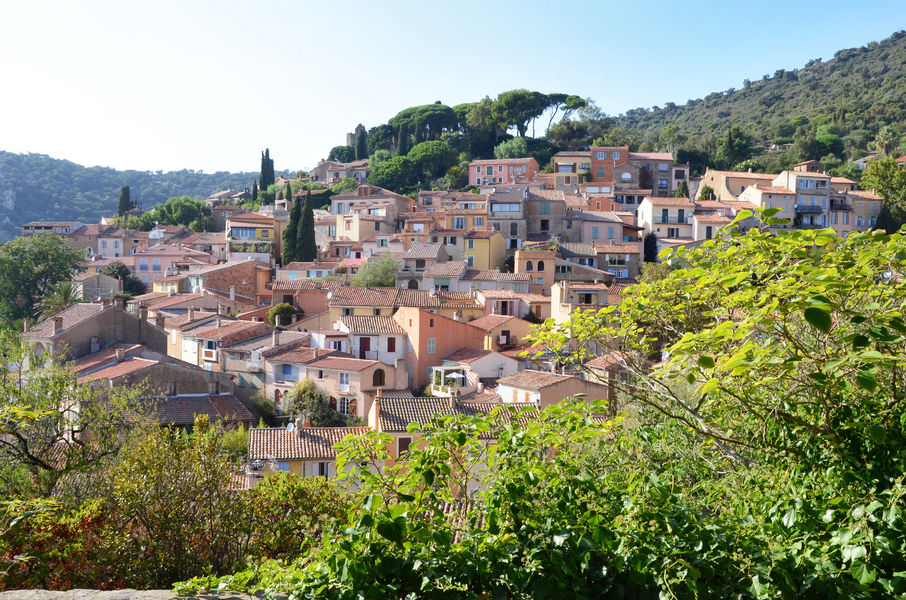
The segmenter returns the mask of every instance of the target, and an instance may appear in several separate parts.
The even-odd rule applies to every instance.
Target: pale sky
[[[906,25],[906,4],[903,0],[712,2],[576,0],[571,2],[414,0],[318,2],[305,1],[157,0],[0,0],[0,151],[41,153],[85,165],[144,170],[258,171],[261,151],[268,146],[277,170],[310,169],[361,122],[368,128],[385,122],[403,108],[439,100],[451,106],[516,88],[575,94],[592,99],[609,114],[701,97],[783,69],[799,68],[812,58],[830,59],[835,51],[882,40]]]

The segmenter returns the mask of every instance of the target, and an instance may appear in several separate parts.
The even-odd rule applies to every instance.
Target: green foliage
[[[252,511],[251,518],[255,526],[255,532],[249,545],[249,551],[258,557],[291,560],[305,554],[320,545],[322,534],[344,524],[348,512],[352,509],[355,496],[340,489],[337,484],[323,477],[302,477],[284,472],[278,472],[265,478],[251,490],[248,501]]]
[[[418,170],[414,162],[406,156],[395,156],[374,169],[368,178],[368,183],[374,186],[384,188],[399,193],[404,193],[410,189],[418,182]]]
[[[702,200],[712,200],[716,199],[716,195],[714,189],[707,185],[701,185],[698,190],[697,199]]]
[[[369,260],[362,265],[350,281],[350,285],[362,287],[394,287],[397,273],[402,265],[393,257],[392,253],[386,252],[380,256],[377,260]]]
[[[298,228],[301,221],[302,209],[302,203],[297,200],[293,205],[290,211],[288,223],[282,234],[282,265],[286,265],[297,260],[298,260],[298,249],[297,244]]]
[[[500,93],[490,109],[496,123],[507,128],[512,126],[516,128],[520,137],[526,137],[528,123],[542,114],[548,105],[547,97],[543,94],[523,89],[516,89]]]
[[[134,425],[144,419],[141,398],[145,391],[144,386],[108,389],[101,392],[88,385],[73,386],[74,376],[60,358],[30,348],[12,334],[4,334],[0,339],[0,362],[3,366],[0,389],[0,464],[7,469],[5,477],[0,478],[0,498],[43,496],[59,491],[58,482],[75,479],[97,471],[103,463],[119,451],[123,435]],[[27,473],[29,478],[8,477],[13,472]],[[21,380],[16,371],[22,367]]]
[[[528,145],[525,137],[518,137],[502,142],[494,148],[494,157],[498,159],[521,158],[529,156]]]
[[[138,278],[132,275],[131,270],[123,263],[119,261],[112,261],[100,269],[102,274],[118,279],[123,282],[123,292],[132,296],[145,293],[146,287],[144,283]]]
[[[355,160],[362,160],[368,158],[369,155],[367,145],[367,135],[363,127],[359,126],[356,130]]]
[[[664,107],[641,108],[630,110],[617,118],[617,126],[647,135],[656,135],[664,126],[676,124],[679,132],[706,150],[709,138],[721,135],[735,125],[743,128],[757,142],[770,142],[776,139],[804,140],[800,149],[809,149],[808,138],[811,132],[818,143],[818,127],[827,123],[808,124],[813,115],[823,114],[840,130],[830,135],[839,135],[847,153],[853,148],[866,149],[866,145],[887,125],[893,132],[906,130],[906,101],[902,92],[906,78],[906,35],[899,32],[880,42],[838,51],[830,61],[811,61],[803,68],[793,71],[779,70],[739,89],[712,93],[700,99],[691,99],[681,107],[669,103]],[[808,158],[819,158],[830,152],[812,148],[816,153]],[[889,150],[900,144],[892,139],[885,145]],[[836,145],[832,137],[822,141]],[[847,139],[853,131],[858,135]]]
[[[666,262],[643,262],[640,271],[638,278],[638,283],[653,283],[661,280],[667,277],[671,271],[677,268]]]
[[[359,184],[358,180],[352,177],[347,176],[330,187],[331,194],[345,194],[356,190]]]
[[[318,251],[315,234],[315,225],[313,209],[310,190],[308,191],[303,205],[301,219],[297,231],[297,240],[296,245],[297,259],[304,262],[312,261],[318,258]]]
[[[140,216],[129,219],[128,226],[143,231],[149,231],[154,228],[155,224],[166,225],[178,225],[187,227],[193,231],[211,231],[213,227],[213,222],[211,218],[211,208],[203,201],[190,198],[186,196],[168,198],[166,202],[144,213]]]
[[[123,186],[121,189],[118,204],[117,215],[122,216],[128,211],[135,207],[131,199],[129,186]]]
[[[222,443],[224,451],[231,461],[235,462],[239,462],[245,459],[248,455],[249,441],[249,431],[241,426],[235,428],[223,431],[222,436]]]
[[[643,261],[646,263],[653,263],[657,261],[658,250],[657,241],[657,237],[654,232],[650,232],[645,235],[643,250]]]
[[[383,149],[379,149],[371,153],[369,160],[369,165],[372,169],[376,168],[381,165],[387,161],[392,157],[392,153],[388,150]]]
[[[39,304],[39,315],[42,320],[47,319],[59,313],[68,308],[85,300],[79,293],[75,285],[70,281],[63,281],[48,289]]]
[[[77,270],[81,258],[79,254],[70,249],[60,237],[49,233],[45,233],[27,237],[21,237],[0,246],[0,318],[8,326],[18,319],[33,318],[38,314],[40,300],[46,296],[59,284],[70,281]]]
[[[883,197],[888,208],[896,220],[903,220],[906,216],[906,167],[898,165],[892,158],[880,158],[869,161],[860,181],[861,187],[874,191]]]
[[[355,148],[351,146],[342,145],[344,146],[336,146],[330,150],[327,160],[332,161],[337,161],[345,163],[355,161]]]
[[[249,536],[248,505],[237,500],[230,484],[235,465],[226,456],[221,431],[207,423],[206,417],[198,417],[191,436],[179,430],[155,427],[145,430],[123,449],[110,473],[110,501],[117,516],[130,525],[116,541],[124,557],[135,557],[120,566],[132,586],[146,588],[170,585],[174,581],[200,573],[229,571],[240,566]]]
[[[258,183],[259,183],[259,190],[267,189],[275,183],[274,163],[269,154],[269,149],[266,149],[262,154],[260,171]]]
[[[424,178],[428,179],[442,177],[449,168],[458,163],[458,152],[444,141],[427,141],[418,144],[409,151],[407,157]]]
[[[303,414],[309,416],[312,427],[342,427],[346,425],[344,417],[331,407],[326,394],[317,387],[311,379],[305,379],[297,384],[284,398],[284,411],[294,419],[300,418]]]
[[[266,314],[267,321],[273,325],[277,325],[277,318],[280,317],[280,326],[287,326],[292,323],[293,317],[297,314],[297,310],[292,304],[286,303],[279,303],[269,309]]]
[[[688,185],[685,180],[681,180],[673,194],[674,197],[681,198],[689,198],[689,190]]]
[[[438,140],[442,133],[454,130],[457,125],[457,116],[453,109],[439,102],[431,104],[417,106],[404,109],[388,121],[387,125],[393,130],[400,130],[404,126],[406,135],[414,135],[417,143],[424,141],[431,141]],[[403,136],[398,137],[398,145]],[[397,154],[404,154],[400,149]]]
[[[715,159],[716,164],[725,169],[729,168],[749,158],[753,152],[751,140],[738,126],[732,126],[718,144]]]

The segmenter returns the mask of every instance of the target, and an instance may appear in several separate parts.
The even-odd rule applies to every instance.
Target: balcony
[[[819,205],[804,205],[796,204],[795,207],[796,212],[803,213],[807,213],[812,214],[819,213],[819,214],[824,212],[824,208]]]
[[[338,386],[338,391],[341,393],[349,393],[351,390],[351,385],[348,383],[339,383]]]
[[[496,341],[499,346],[512,346],[516,345],[517,341],[516,336],[510,335],[498,335]]]
[[[677,216],[673,216],[663,217],[663,215],[653,215],[653,222],[656,224],[692,224],[692,215],[685,216],[681,219]]]
[[[838,200],[831,200],[830,205],[830,211],[852,211],[853,207],[844,201]]]

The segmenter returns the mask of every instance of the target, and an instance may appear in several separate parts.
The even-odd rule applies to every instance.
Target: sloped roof
[[[373,334],[377,335],[382,334],[405,335],[405,332],[399,324],[390,316],[349,316],[343,317],[342,321],[348,328],[350,333],[357,334]]]
[[[468,364],[484,357],[495,352],[484,349],[478,349],[463,347],[443,357],[443,360]]]
[[[513,319],[518,318],[511,315],[497,315],[493,314],[491,315],[487,315],[468,322],[468,324],[488,332],[499,326],[504,324]]]
[[[505,377],[498,380],[498,385],[505,385],[524,389],[535,390],[539,390],[574,378],[573,376],[527,369]]]
[[[443,245],[439,243],[418,242],[414,242],[410,247],[405,256],[406,259],[436,259],[443,247]]]
[[[374,399],[380,406],[379,418],[380,430],[387,432],[406,432],[410,423],[427,424],[439,416],[446,416],[458,414],[473,415],[489,414],[492,410],[502,404],[487,402],[464,402],[447,398],[419,397],[406,398],[398,397],[382,397]]]
[[[228,422],[245,422],[250,423],[254,421],[254,417],[234,395],[230,394],[195,394],[166,397],[156,399],[156,410],[160,424],[193,425],[196,415],[206,415],[212,420],[222,420]]]
[[[90,318],[108,308],[101,304],[87,303],[79,303],[62,311],[54,316],[63,318],[62,325],[62,331]],[[29,337],[37,337],[48,338],[53,336],[53,318],[48,318],[30,328],[25,335]]]
[[[467,261],[449,261],[444,263],[438,263],[436,262],[426,268],[422,275],[426,277],[445,276],[458,276],[468,269],[468,265]]]
[[[371,430],[367,427],[302,427],[292,431],[282,428],[251,429],[249,440],[249,460],[275,460],[279,461],[292,460],[331,459],[336,457],[335,445],[348,435],[360,436]]]
[[[379,366],[383,364],[379,361],[340,356],[327,356],[310,363],[309,366],[313,368],[358,372],[374,366]]]

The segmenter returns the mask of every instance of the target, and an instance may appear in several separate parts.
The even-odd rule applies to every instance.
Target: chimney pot
[[[125,350],[123,349],[118,349],[115,351],[116,361],[118,363],[122,362],[125,358]]]
[[[275,347],[279,345],[280,333],[279,329],[274,329],[273,333],[272,342],[272,346]]]
[[[164,328],[165,324],[165,318],[163,314],[158,312],[155,316],[155,323],[158,327],[163,328]]]
[[[52,318],[53,324],[53,334],[55,335],[61,331],[63,327],[63,318],[59,316],[55,316]]]
[[[189,308],[188,311],[188,321],[190,322],[194,320],[194,308]]]

